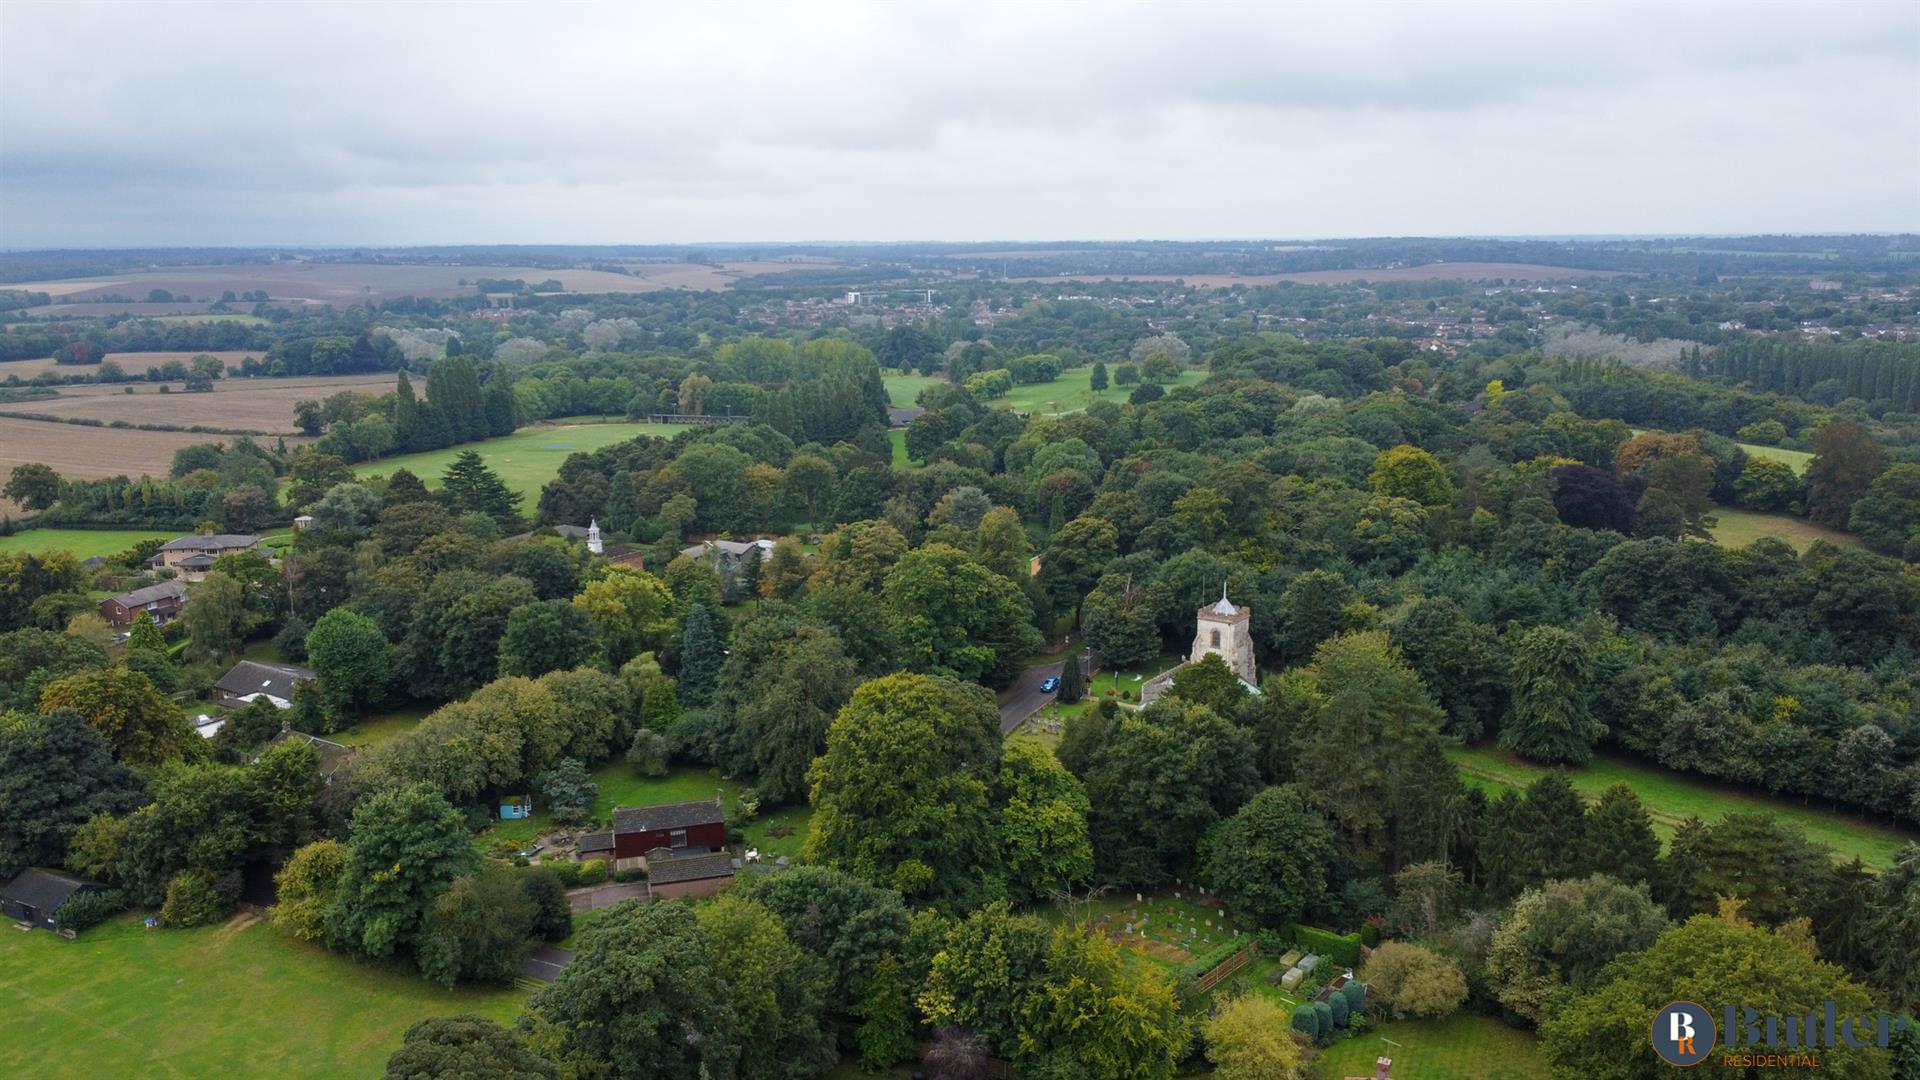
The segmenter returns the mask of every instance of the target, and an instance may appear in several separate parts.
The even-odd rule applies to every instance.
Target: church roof
[[[1239,609],[1229,600],[1225,586],[1223,585],[1222,595],[1219,601],[1209,609],[1214,615],[1233,616],[1239,614]]]

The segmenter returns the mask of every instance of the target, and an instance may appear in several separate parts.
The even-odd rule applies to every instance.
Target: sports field
[[[289,1078],[378,1077],[410,1024],[432,1016],[474,1012],[510,1024],[527,997],[521,990],[445,990],[395,966],[365,964],[296,940],[251,916],[239,916],[220,927],[148,931],[130,914],[85,932],[72,943],[45,931],[0,934],[0,995],[8,1004],[0,1013],[0,1075],[43,1078],[268,1076]]]
[[[1620,756],[1602,755],[1583,768],[1565,770],[1574,789],[1590,800],[1618,781],[1631,786],[1653,819],[1654,830],[1664,842],[1688,816],[1712,821],[1730,812],[1756,812],[1804,830],[1809,839],[1834,849],[1843,858],[1859,857],[1865,865],[1878,869],[1891,865],[1894,853],[1905,843],[1920,842],[1920,832],[1863,820],[1856,815],[1803,805],[1797,800],[1687,775]],[[1550,771],[1548,767],[1528,762],[1489,744],[1447,750],[1466,780],[1492,793],[1508,787],[1523,787]]]
[[[509,488],[527,497],[520,507],[523,514],[532,512],[542,487],[553,478],[569,454],[600,449],[642,435],[672,436],[685,426],[641,423],[617,423],[613,424],[541,425],[522,429],[507,436],[435,451],[392,457],[354,467],[360,476],[385,476],[403,466],[434,488],[442,475],[460,453],[470,449],[479,451],[488,466],[498,473]]]

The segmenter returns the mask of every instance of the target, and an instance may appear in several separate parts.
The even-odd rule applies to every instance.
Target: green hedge
[[[1177,976],[1181,983],[1190,983],[1200,978],[1236,954],[1248,944],[1245,939],[1226,941],[1178,969]]]
[[[1291,927],[1294,943],[1300,947],[1347,968],[1357,967],[1360,960],[1361,938],[1358,933],[1342,935],[1312,927],[1296,924]]]

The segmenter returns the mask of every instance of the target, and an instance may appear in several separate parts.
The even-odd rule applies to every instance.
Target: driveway
[[[611,906],[627,899],[648,899],[648,885],[644,882],[612,883],[570,890],[567,894],[572,913],[576,915]]]
[[[1047,678],[1061,675],[1064,665],[1061,661],[1027,668],[1021,674],[1000,704],[1001,728],[1003,736],[1009,734],[1035,713],[1054,700],[1056,694],[1042,692],[1039,685]]]
[[[521,964],[518,970],[522,976],[546,982],[552,982],[564,967],[571,961],[574,955],[571,951],[550,946],[541,946],[534,949]]]

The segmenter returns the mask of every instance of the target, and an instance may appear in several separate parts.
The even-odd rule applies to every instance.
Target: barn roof
[[[580,853],[602,852],[614,850],[615,846],[613,833],[609,831],[587,833],[579,838],[577,848]]]
[[[702,854],[649,858],[647,865],[649,885],[659,885],[734,876],[731,858],[725,851]]]
[[[74,893],[84,888],[103,888],[99,884],[46,868],[30,867],[19,874],[4,886],[0,886],[0,898],[34,907],[44,915],[51,915]]]
[[[616,834],[647,832],[666,829],[677,829],[710,824],[724,824],[724,814],[721,806],[711,799],[633,808],[616,808],[612,815],[612,831]]]

